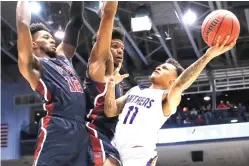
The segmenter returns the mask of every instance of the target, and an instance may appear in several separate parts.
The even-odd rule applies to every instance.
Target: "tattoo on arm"
[[[201,58],[194,63],[185,70],[177,79],[174,86],[177,87],[181,88],[183,90],[187,89],[198,77],[203,69],[205,68],[208,63],[212,58],[206,54],[204,54]]]

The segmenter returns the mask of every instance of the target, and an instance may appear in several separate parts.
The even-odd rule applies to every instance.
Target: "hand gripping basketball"
[[[229,44],[227,44],[229,40],[230,36],[226,36],[225,40],[220,44],[219,45],[221,37],[219,36],[213,46],[212,46],[208,49],[206,53],[214,58],[215,57],[220,55],[231,49],[235,46],[236,42],[237,39],[236,39]]]
[[[109,84],[110,83],[114,85],[120,83],[121,81],[129,76],[129,74],[126,74],[120,75],[119,70],[120,72],[121,66],[123,64],[119,63],[118,67],[116,68],[109,80]]]

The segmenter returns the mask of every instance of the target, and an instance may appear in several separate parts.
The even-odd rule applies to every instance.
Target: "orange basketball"
[[[204,19],[202,26],[202,37],[205,42],[208,46],[212,46],[217,39],[218,36],[220,36],[220,43],[222,43],[224,39],[225,39],[227,35],[231,35],[230,36],[228,43],[229,44],[235,39],[237,40],[238,36],[239,38],[240,28],[240,24],[237,18],[232,12],[225,10],[217,10],[212,12]]]

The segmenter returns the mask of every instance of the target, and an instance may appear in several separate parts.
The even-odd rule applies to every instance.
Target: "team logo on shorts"
[[[101,152],[97,152],[95,155],[96,158],[100,158],[102,155],[102,153]]]

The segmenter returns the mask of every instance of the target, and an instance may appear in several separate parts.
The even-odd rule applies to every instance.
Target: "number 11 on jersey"
[[[125,117],[123,124],[127,124],[127,121],[130,116],[131,112],[133,112],[133,114],[132,114],[130,119],[129,124],[132,124],[138,112],[138,107],[130,106],[126,116]]]

